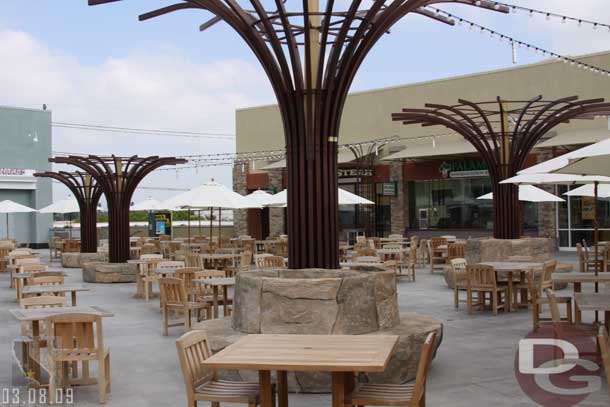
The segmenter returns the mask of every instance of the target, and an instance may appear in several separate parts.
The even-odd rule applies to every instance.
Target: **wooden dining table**
[[[50,316],[71,313],[87,314],[104,317],[111,317],[115,315],[101,307],[95,306],[74,306],[70,307],[60,307],[38,308],[26,309],[20,308],[10,309],[9,313],[20,322],[31,324],[32,343],[29,355],[31,360],[34,364],[32,371],[35,379],[39,380],[41,376],[40,373],[41,369],[40,356],[40,323]]]
[[[599,273],[596,277],[595,273],[588,272],[584,273],[578,272],[572,272],[568,273],[553,273],[552,278],[553,283],[557,282],[560,283],[569,283],[573,284],[574,295],[581,292],[583,283],[589,283],[593,284],[598,283],[610,283],[610,273]],[[577,307],[574,314],[575,323],[581,323],[582,319],[582,313]]]
[[[74,308],[77,304],[76,293],[82,291],[90,291],[90,288],[82,284],[60,284],[58,285],[39,285],[27,286],[23,287],[22,291],[23,295],[32,294],[62,294],[71,293],[71,304]]]
[[[355,388],[355,372],[384,372],[398,340],[398,336],[388,335],[247,335],[234,344],[229,346],[206,360],[202,364],[214,369],[238,369],[258,371],[261,396],[261,407],[273,407],[274,403],[271,381],[271,371],[277,371],[277,387],[279,407],[288,407],[287,371],[301,371],[330,372],[332,376],[332,407],[346,407],[346,396]]]
[[[507,307],[507,311],[513,311],[512,302],[514,286],[514,281],[515,273],[519,273],[519,281],[525,282],[524,274],[527,272],[534,269],[540,269],[543,267],[543,263],[537,262],[482,262],[478,264],[493,267],[496,273],[497,280],[506,278],[508,283],[507,302],[506,300]]]
[[[226,277],[224,278],[213,278],[193,279],[193,283],[202,284],[212,287],[213,299],[213,314],[214,318],[219,318],[219,292],[222,288],[223,308],[223,314],[225,317],[228,316],[228,304],[229,300],[228,291],[229,287],[235,286],[235,277]]]

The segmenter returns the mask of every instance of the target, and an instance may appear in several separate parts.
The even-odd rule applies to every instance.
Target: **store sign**
[[[377,193],[378,195],[395,197],[398,195],[397,192],[397,183],[395,182],[392,182],[388,183],[378,183],[377,186]]]
[[[374,175],[373,170],[372,168],[349,168],[347,169],[338,169],[338,176],[339,178],[362,177],[371,177]]]
[[[36,171],[32,169],[12,168],[0,168],[0,189],[32,190],[36,189],[36,179],[33,175]]]
[[[444,161],[439,167],[439,171],[443,178],[462,178],[485,177],[490,175],[486,164],[482,161],[468,160],[470,161]]]

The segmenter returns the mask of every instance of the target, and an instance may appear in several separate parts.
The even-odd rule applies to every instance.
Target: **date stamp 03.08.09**
[[[3,387],[0,402],[0,407],[35,407],[50,406],[49,392],[48,388],[7,387]],[[57,389],[53,406],[60,407],[72,407],[76,406],[73,388]]]

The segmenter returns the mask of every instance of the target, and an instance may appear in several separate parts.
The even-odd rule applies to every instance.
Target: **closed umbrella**
[[[6,236],[8,240],[9,237],[9,217],[8,217],[10,213],[24,213],[37,212],[37,210],[17,203],[10,200],[5,200],[0,202],[0,213],[6,213],[6,223],[7,231]]]
[[[250,202],[243,196],[212,180],[212,181],[178,195],[164,202],[164,205],[177,208],[197,209],[210,208],[210,240],[213,235],[212,231],[213,225],[213,211],[216,207],[219,211],[219,231],[218,235],[219,241],[219,247],[221,243],[221,223],[222,209],[234,209],[259,208],[262,206]],[[189,239],[190,237],[190,227],[189,229]]]
[[[53,203],[39,210],[40,213],[50,213],[65,214],[80,213],[80,208],[78,202],[75,198],[69,196],[62,200]],[[69,238],[72,239],[72,219],[73,218],[69,217]]]
[[[536,202],[563,202],[563,199],[552,194],[544,190],[539,188],[532,185],[519,185],[519,201]],[[482,200],[493,200],[493,193],[491,192],[476,198]]]

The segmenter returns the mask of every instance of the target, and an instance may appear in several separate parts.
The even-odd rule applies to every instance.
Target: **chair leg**
[[[185,307],[183,312],[184,316],[184,320],[185,332],[186,332],[190,331],[191,321],[191,312],[189,308],[187,307]]]
[[[469,288],[468,287],[467,294],[467,308],[468,314],[472,314],[472,290]]]
[[[163,332],[163,336],[168,336],[168,309],[167,311],[166,307],[162,307],[162,316]]]
[[[56,397],[57,385],[56,381],[57,369],[57,363],[51,360],[48,360],[49,370],[49,404],[56,404]]]
[[[498,313],[498,293],[499,292],[496,291],[492,292],[492,307],[494,315],[497,315]]]
[[[97,381],[98,383],[99,401],[100,404],[105,404],[106,400],[106,380],[105,359],[103,354],[98,361],[98,376]]]
[[[459,308],[459,291],[457,286],[457,282],[454,282],[454,306],[456,309]]]
[[[112,388],[111,383],[110,364],[110,353],[107,353],[105,359],[105,368],[107,387],[107,391],[110,395]]]
[[[537,330],[539,327],[539,325],[540,305],[536,301],[532,306],[532,314],[533,326],[533,330]]]
[[[572,305],[571,301],[567,301],[569,302],[566,302],[566,307],[567,319],[570,324],[573,323]]]

